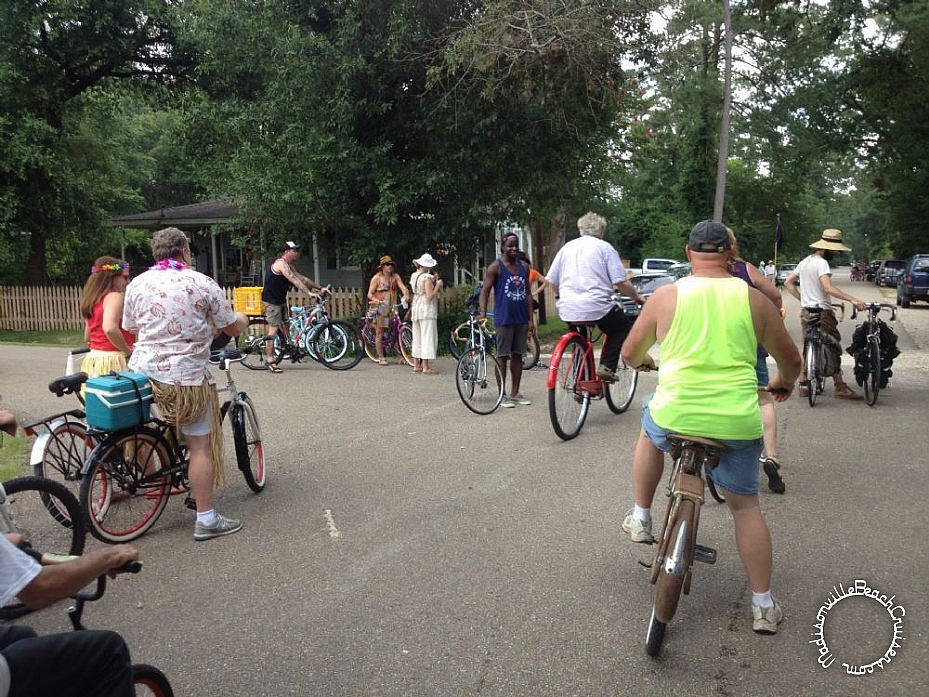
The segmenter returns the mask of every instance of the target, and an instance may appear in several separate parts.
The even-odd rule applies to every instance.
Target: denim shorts
[[[719,462],[715,468],[707,471],[708,476],[719,486],[735,494],[750,495],[758,493],[758,463],[763,447],[761,438],[752,440],[729,440],[713,439],[727,446],[728,450],[721,452]],[[663,452],[669,452],[671,444],[666,436],[674,431],[658,426],[653,420],[648,409],[648,402],[653,395],[648,395],[643,401],[642,428],[651,442]]]
[[[755,368],[756,375],[759,388],[766,387],[770,382],[769,373],[765,357],[758,357]]]

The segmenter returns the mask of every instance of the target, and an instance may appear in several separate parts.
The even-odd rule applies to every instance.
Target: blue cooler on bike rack
[[[152,388],[148,378],[143,375],[127,371],[104,375],[89,379],[85,382],[85,395],[86,421],[93,427],[110,431],[133,427],[149,419],[151,404],[153,400]]]

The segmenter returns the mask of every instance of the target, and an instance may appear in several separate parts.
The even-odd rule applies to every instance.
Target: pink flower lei
[[[187,268],[187,265],[172,258],[168,258],[157,261],[149,270],[158,270],[162,271],[170,269],[175,270],[183,270]]]

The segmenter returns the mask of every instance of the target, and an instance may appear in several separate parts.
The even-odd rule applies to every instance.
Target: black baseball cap
[[[299,250],[299,246],[292,241],[286,241],[282,246],[281,251],[295,250]]]
[[[730,241],[727,227],[721,223],[710,220],[705,220],[696,224],[690,233],[689,244],[692,251],[700,253],[721,253],[730,249]]]

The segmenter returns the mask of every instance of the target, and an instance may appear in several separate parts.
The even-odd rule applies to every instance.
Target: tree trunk
[[[43,232],[37,231],[33,231],[30,236],[30,249],[27,264],[27,272],[26,276],[27,284],[31,286],[42,286],[47,284],[46,236]]]

